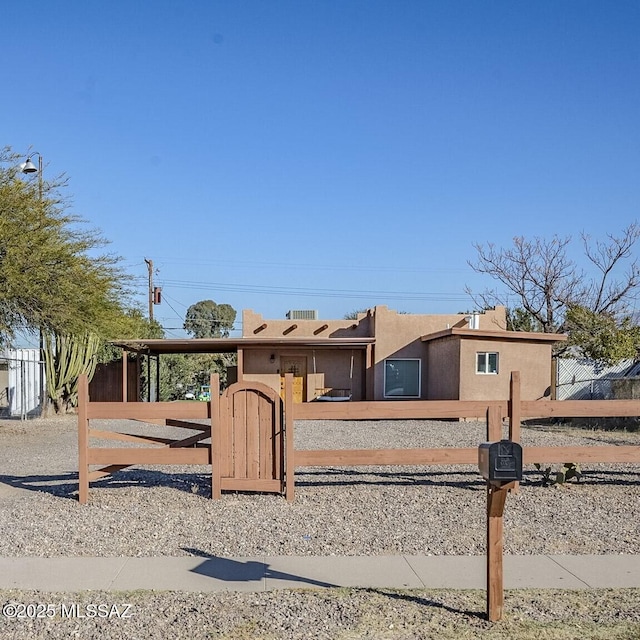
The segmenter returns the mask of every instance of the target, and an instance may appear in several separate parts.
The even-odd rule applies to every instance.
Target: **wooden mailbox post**
[[[498,621],[502,618],[504,597],[503,584],[503,514],[507,493],[514,488],[516,481],[505,484],[497,485],[487,483],[487,547],[486,551],[487,563],[486,569],[487,573],[487,616],[490,622]]]
[[[487,436],[489,441],[480,445],[478,451],[478,464],[481,474],[487,482],[487,525],[486,559],[487,617],[491,622],[502,619],[504,598],[503,591],[503,514],[508,492],[516,488],[519,481],[522,477],[522,468],[523,458],[521,445],[511,439],[502,439],[502,418],[499,409],[495,409],[487,411]]]

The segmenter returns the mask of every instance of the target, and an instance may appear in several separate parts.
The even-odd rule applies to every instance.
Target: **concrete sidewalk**
[[[88,590],[159,590],[196,592],[239,591],[247,592],[280,589],[347,587],[405,589],[433,588],[466,589],[486,589],[486,560],[484,556],[330,556],[324,557],[278,556],[274,557],[212,558],[184,557],[134,557],[128,558],[82,557],[66,558],[9,557],[0,558],[0,589],[40,590],[50,592],[72,592]],[[640,555],[601,555],[567,556],[504,556],[504,589],[532,588],[574,589],[640,587]]]

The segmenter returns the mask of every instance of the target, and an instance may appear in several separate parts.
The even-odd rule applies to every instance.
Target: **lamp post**
[[[19,166],[21,172],[29,175],[34,173],[38,173],[38,195],[41,208],[43,204],[43,159],[41,154],[37,151],[28,155],[26,161]],[[46,404],[44,378],[45,371],[44,364],[44,344],[42,326],[39,329],[39,355],[40,365],[39,388],[39,392],[41,415],[45,414]],[[38,163],[37,167],[32,163],[32,158],[37,155],[38,159]]]
[[[25,162],[20,165],[20,169],[23,173],[28,174],[38,173],[38,183],[39,199],[42,203],[43,195],[43,162],[42,155],[38,152],[32,152],[27,158]],[[38,157],[38,167],[32,163],[32,158],[37,155]]]

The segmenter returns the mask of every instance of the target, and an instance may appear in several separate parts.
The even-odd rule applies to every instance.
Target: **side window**
[[[481,374],[498,374],[498,352],[478,352],[476,355],[476,373]]]
[[[420,398],[421,378],[421,361],[418,359],[385,359],[384,378],[384,397],[395,397],[416,398]]]

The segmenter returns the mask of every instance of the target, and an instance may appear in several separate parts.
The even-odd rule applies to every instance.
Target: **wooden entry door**
[[[293,402],[300,403],[304,401],[306,397],[306,379],[307,375],[306,366],[306,357],[299,357],[281,356],[280,365],[280,396],[284,400],[285,378],[285,374],[289,373],[293,374]]]
[[[229,386],[219,398],[219,405],[215,406],[216,394],[212,394],[213,449],[212,462],[212,498],[219,498],[222,490],[230,490],[283,493],[284,489],[284,471],[283,402],[275,390],[264,384],[256,382],[240,382]]]

